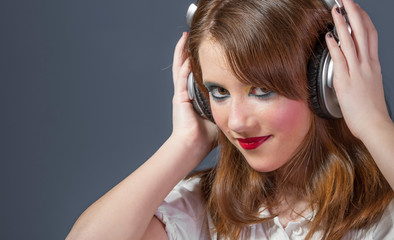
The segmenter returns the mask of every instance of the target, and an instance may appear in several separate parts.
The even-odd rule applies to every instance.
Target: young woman
[[[342,0],[352,32],[349,32],[344,10],[336,7],[330,12],[322,0],[223,0],[200,0],[192,22],[190,34],[184,33],[175,49],[173,68],[174,81],[173,116],[173,131],[171,136],[149,160],[86,210],[74,225],[67,239],[394,239],[394,163],[394,125],[388,114],[384,98],[377,45],[377,33],[367,14],[351,0]],[[325,40],[334,63],[334,85],[343,117],[339,119],[321,118],[313,110],[313,84],[308,83],[311,73],[308,64],[316,55],[315,48]],[[190,71],[209,102],[215,124],[198,116],[193,110],[186,88],[187,77]],[[209,152],[218,142],[221,148],[220,160],[216,166],[182,180]],[[340,42],[340,47],[330,29],[334,22]]]

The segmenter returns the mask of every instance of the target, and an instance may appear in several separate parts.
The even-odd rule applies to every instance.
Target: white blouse
[[[194,178],[181,181],[170,193],[159,207],[155,214],[165,225],[166,231],[170,240],[209,240],[207,239],[217,240],[216,234],[212,234],[214,227],[209,217],[204,211],[204,207],[202,203],[199,185],[199,178]],[[247,226],[250,230],[250,240],[274,239],[287,240],[300,240],[305,238],[309,230],[309,223],[313,217],[313,212],[306,217],[295,222],[289,222],[285,228],[280,224],[278,217],[263,223]],[[353,230],[346,235],[343,239],[384,240],[394,240],[394,200],[389,204],[380,221],[367,231],[363,230]],[[316,232],[312,239],[321,239],[321,232]],[[268,210],[261,212],[261,217],[269,216]]]

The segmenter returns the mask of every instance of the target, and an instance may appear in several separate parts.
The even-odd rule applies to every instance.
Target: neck
[[[289,199],[289,197],[283,197],[279,202],[279,204],[270,209],[270,214],[278,216],[280,222],[284,228],[286,227],[289,222],[296,221],[302,218],[305,218],[312,210],[309,203],[305,201],[301,200],[297,200]]]

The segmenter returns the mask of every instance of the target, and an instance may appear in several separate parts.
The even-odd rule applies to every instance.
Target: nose
[[[243,100],[239,99],[233,99],[231,102],[230,109],[228,117],[228,125],[229,129],[237,133],[244,133],[253,128],[255,124],[255,121],[253,115],[252,109],[249,108],[247,103]]]

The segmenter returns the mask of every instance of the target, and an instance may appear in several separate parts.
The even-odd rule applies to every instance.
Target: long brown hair
[[[307,135],[296,152],[286,164],[274,172],[266,173],[257,172],[249,166],[241,153],[221,133],[219,139],[221,150],[219,163],[211,169],[200,173],[203,197],[217,233],[219,237],[237,239],[245,234],[244,230],[247,225],[264,222],[274,217],[264,218],[258,217],[262,207],[269,209],[279,205],[279,197],[289,195],[296,200],[307,201],[315,212],[307,239],[311,238],[315,232],[322,230],[324,239],[340,239],[351,230],[367,228],[377,221],[394,195],[390,187],[362,142],[351,134],[343,119],[335,120],[322,119],[314,115]],[[308,101],[307,64],[313,53],[314,46],[319,43],[319,36],[330,30],[329,26],[333,24],[330,12],[321,0],[200,0],[192,24],[186,48],[191,58],[192,71],[201,90],[208,96],[202,84],[202,74],[199,62],[199,47],[203,41],[210,39],[221,45],[230,68],[240,81],[255,86],[262,86],[290,99]]]

